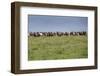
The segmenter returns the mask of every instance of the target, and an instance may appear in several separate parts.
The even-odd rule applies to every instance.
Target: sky
[[[88,17],[83,17],[69,16],[53,16],[39,15],[28,15],[28,32],[74,32],[87,31],[88,27]]]

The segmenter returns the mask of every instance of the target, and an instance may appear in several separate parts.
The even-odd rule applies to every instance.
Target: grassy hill
[[[88,54],[87,40],[87,36],[65,36],[57,37],[59,36],[48,37],[44,36],[38,37],[29,36],[28,39],[28,60],[48,60],[63,59],[67,59],[82,58],[87,58]]]

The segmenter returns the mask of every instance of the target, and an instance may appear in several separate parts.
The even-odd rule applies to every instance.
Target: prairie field
[[[72,59],[87,58],[88,56],[88,48],[87,44],[88,46],[87,41],[88,43],[87,39],[87,36],[60,36],[62,37],[56,36],[49,37],[45,36],[37,37],[29,36],[28,39],[28,60],[49,60],[64,59]]]

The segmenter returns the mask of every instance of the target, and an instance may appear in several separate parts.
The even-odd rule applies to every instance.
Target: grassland
[[[28,60],[48,60],[63,59],[72,59],[79,58],[77,59],[82,58],[87,58],[88,54],[87,49],[88,48],[87,45],[87,36],[65,36],[57,37],[59,36],[47,37],[46,36],[40,37],[35,37],[29,36],[28,39]]]

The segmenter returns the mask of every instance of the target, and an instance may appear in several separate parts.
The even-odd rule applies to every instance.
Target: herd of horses
[[[87,32],[83,31],[81,32],[31,32],[27,35],[30,36],[36,37],[45,36],[86,36],[87,34]]]

